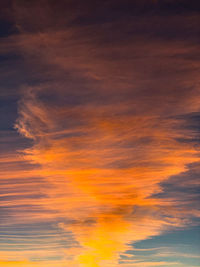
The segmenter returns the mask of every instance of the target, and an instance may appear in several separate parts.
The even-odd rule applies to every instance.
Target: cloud
[[[196,176],[187,170],[188,164],[198,165],[199,161],[198,148],[191,142],[182,142],[187,135],[193,136],[191,127],[182,124],[182,117],[199,113],[198,62],[193,58],[199,52],[196,40],[196,15],[193,9],[176,16],[167,10],[167,16],[153,15],[135,17],[124,18],[125,8],[118,20],[112,12],[113,20],[104,19],[100,16],[101,8],[95,11],[89,17],[87,9],[93,10],[93,4],[84,5],[77,1],[83,9],[76,10],[73,3],[67,1],[63,4],[49,5],[47,1],[21,4],[16,0],[13,7],[16,23],[19,33],[13,37],[6,38],[0,48],[4,51],[7,44],[24,58],[24,66],[29,67],[27,82],[23,84],[18,105],[18,116],[15,127],[22,136],[29,140],[26,147],[22,146],[21,150],[5,157],[0,175],[4,183],[2,191],[2,204],[6,209],[3,219],[9,227],[13,224],[11,217],[17,224],[23,219],[25,224],[50,222],[46,229],[51,232],[51,224],[55,224],[56,231],[65,231],[68,244],[61,249],[58,245],[52,249],[56,255],[61,251],[61,261],[44,262],[44,266],[60,266],[68,264],[72,266],[116,266],[119,262],[119,255],[128,249],[131,243],[158,235],[167,230],[187,226],[195,216],[199,216],[196,207],[192,210],[188,210],[189,198],[184,202],[180,193],[174,195],[170,190],[182,183],[184,193],[188,184],[189,176],[195,184]],[[42,243],[35,253],[41,260],[29,264],[42,266],[43,249],[46,245]],[[147,266],[166,265],[165,261],[153,263],[149,262],[140,263],[132,261],[131,266]],[[56,10],[62,11],[69,4],[69,10],[66,16],[56,16]],[[45,254],[50,258],[51,244],[58,242],[50,238],[47,247],[50,251]],[[138,3],[130,7],[138,8],[139,14],[147,14]],[[29,259],[33,256],[34,244],[30,244],[30,250],[26,255]],[[21,253],[16,264],[26,264]],[[185,30],[191,36],[190,41],[183,40]],[[164,32],[157,24],[165,25]],[[113,6],[113,2],[109,0],[108,7]],[[179,36],[174,36],[174,26]],[[82,24],[85,14],[88,19]],[[176,203],[182,203],[181,210]],[[191,33],[190,25],[195,26]]]
[[[35,96],[30,98],[29,92],[27,99],[26,95],[22,102],[18,127],[19,131],[35,141],[34,146],[24,151],[26,159],[41,165],[39,172],[51,185],[50,190],[45,190],[49,200],[42,204],[55,210],[76,221],[64,224],[64,228],[72,232],[75,238],[83,248],[82,252],[78,251],[77,261],[84,266],[101,266],[102,261],[105,267],[111,261],[116,265],[118,261],[118,253],[128,249],[127,243],[149,238],[151,236],[156,235],[169,228],[183,226],[188,223],[188,212],[183,208],[185,214],[174,215],[179,210],[173,207],[173,203],[165,203],[160,199],[150,196],[161,191],[160,182],[185,170],[185,163],[198,161],[197,152],[190,144],[184,147],[176,141],[176,137],[181,135],[173,130],[175,125],[180,125],[178,120],[168,118],[164,120],[165,124],[158,127],[160,118],[156,116],[136,116],[132,114],[124,116],[124,107],[118,107],[117,117],[114,112],[110,115],[110,108],[102,106],[95,110],[89,104],[64,108],[58,107],[52,111],[52,107]],[[58,128],[63,119],[68,127]],[[66,205],[70,201],[70,206]],[[169,127],[167,132],[166,125]]]

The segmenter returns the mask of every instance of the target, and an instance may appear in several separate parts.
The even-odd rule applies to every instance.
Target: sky
[[[33,0],[1,0],[0,5],[0,180],[0,267],[139,267],[191,267],[200,266],[200,136],[200,5],[198,0]]]

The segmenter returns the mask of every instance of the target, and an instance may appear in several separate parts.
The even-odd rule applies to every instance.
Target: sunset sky
[[[0,15],[0,267],[191,267],[200,266],[200,80],[200,2],[193,0],[0,0]]]

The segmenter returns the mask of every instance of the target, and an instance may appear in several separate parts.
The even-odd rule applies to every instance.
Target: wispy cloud
[[[100,22],[91,17],[92,23],[79,23],[86,11],[69,12],[68,16],[52,16],[52,12],[67,7],[60,4],[51,6],[44,0],[43,5],[35,4],[21,4],[16,1],[13,8],[18,33],[14,36],[5,38],[0,50],[16,51],[24,60],[23,64],[29,68],[27,80],[21,87],[18,105],[18,117],[14,126],[23,137],[10,138],[16,143],[15,138],[27,143],[4,156],[0,173],[2,183],[1,206],[5,208],[5,214],[1,217],[9,232],[13,224],[14,230],[23,220],[24,224],[14,242],[14,235],[12,236],[14,259],[7,248],[2,253],[2,266],[67,266],[118,266],[120,253],[124,253],[136,241],[143,240],[162,233],[167,230],[186,226],[192,223],[192,219],[199,216],[198,208],[188,209],[193,202],[192,198],[183,199],[181,192],[174,194],[169,191],[176,187],[186,188],[196,186],[197,178],[187,167],[199,165],[199,147],[188,141],[184,141],[186,136],[193,140],[194,136],[194,129],[183,123],[183,118],[199,112],[198,62],[194,58],[199,49],[195,41],[196,31],[192,30],[190,41],[183,40],[184,33],[178,31],[182,27],[189,33],[188,20],[196,28],[196,14],[175,15],[171,13],[163,17],[159,15],[148,15],[149,23],[143,15],[137,18],[127,17]],[[180,263],[163,261],[151,262],[128,258],[119,264],[126,266],[175,266]],[[30,244],[24,236],[27,231],[46,222],[47,228],[38,229],[38,233],[47,233],[43,240],[29,236]],[[158,22],[165,26],[165,35],[158,26]],[[172,35],[174,24],[179,36]],[[17,245],[22,246],[20,251],[14,250]],[[138,3],[139,13],[144,12]],[[74,10],[73,4],[65,3]],[[41,20],[35,19],[37,14]],[[10,44],[7,49],[5,44]]]

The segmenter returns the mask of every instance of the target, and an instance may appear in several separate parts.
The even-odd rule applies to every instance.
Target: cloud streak
[[[160,14],[148,15],[149,24],[143,15],[140,4],[135,4],[140,15],[137,19],[131,16],[115,19],[102,22],[92,16],[87,23],[79,23],[84,15],[88,15],[86,10],[75,12],[72,3],[51,5],[45,0],[41,6],[37,3],[24,4],[14,1],[13,12],[18,33],[14,38],[9,37],[3,40],[22,56],[29,73],[26,83],[22,85],[18,107],[18,117],[14,126],[28,144],[24,147],[4,156],[0,176],[2,181],[1,204],[5,209],[3,223],[12,228],[11,217],[17,225],[23,220],[22,234],[29,225],[40,225],[49,221],[47,243],[39,242],[36,250],[32,236],[29,249],[25,252],[28,240],[22,239],[22,250],[11,259],[8,251],[2,253],[3,257],[2,266],[68,266],[76,267],[81,266],[129,266],[129,260],[120,263],[120,254],[125,253],[135,242],[147,239],[171,229],[175,229],[193,224],[193,217],[199,217],[199,208],[189,209],[190,199],[183,200],[181,194],[172,195],[166,188],[167,182],[170,190],[175,186],[187,187],[196,185],[196,176],[190,173],[187,166],[197,166],[199,162],[198,138],[195,145],[185,137],[193,141],[200,131],[183,123],[193,114],[199,114],[199,88],[198,76],[199,62],[193,58],[198,52],[196,41],[196,28],[191,32],[187,22],[196,27],[196,13],[192,10],[185,14],[176,15],[169,13],[164,19]],[[165,261],[139,263],[131,259],[131,266],[166,266]],[[68,5],[72,12],[65,17],[51,16],[54,9],[60,11]],[[184,31],[181,27],[191,34],[190,40],[183,41]],[[158,20],[165,28],[165,35],[157,25]],[[35,19],[36,12],[43,23],[38,23]],[[173,33],[173,28],[176,23],[177,37]],[[45,233],[45,229],[38,228],[38,233]],[[50,236],[52,226],[55,235]],[[63,233],[65,238],[57,242]],[[0,49],[5,51],[5,43]],[[176,262],[169,263],[174,267]],[[112,7],[114,2],[108,1]],[[177,203],[182,203],[181,209]],[[33,260],[35,254],[38,260]],[[187,175],[191,178],[188,182]]]

